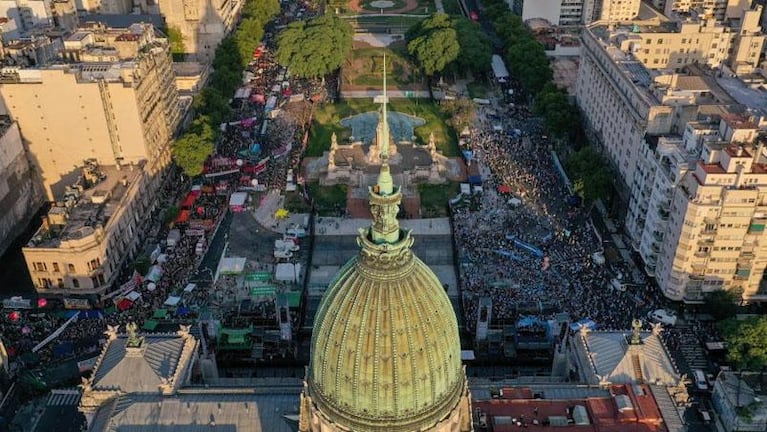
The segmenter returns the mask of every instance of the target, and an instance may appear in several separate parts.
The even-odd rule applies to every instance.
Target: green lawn
[[[351,131],[341,126],[340,120],[355,114],[377,110],[379,106],[370,99],[347,99],[335,104],[328,103],[316,110],[310,134],[307,156],[316,158],[329,149],[332,133],[336,131],[339,143],[350,136]],[[390,110],[416,116],[425,120],[426,124],[415,129],[415,134],[419,144],[427,144],[430,133],[434,132],[437,148],[446,156],[451,157],[460,155],[455,131],[447,125],[445,116],[438,105],[428,100],[420,99],[391,99],[389,105]]]
[[[313,182],[309,184],[310,195],[314,200],[315,208],[320,216],[338,216],[338,210],[342,210],[346,208],[347,194],[348,189],[347,185],[339,185],[323,187],[317,182]]]
[[[460,190],[460,185],[454,181],[449,183],[436,185],[430,184],[422,184],[418,185],[418,189],[421,203],[421,207],[422,217],[426,218],[433,217],[440,217],[447,216],[447,209],[448,201],[456,196]]]
[[[390,88],[406,88],[411,90],[415,89],[426,88],[426,82],[419,69],[412,64],[407,54],[404,41],[392,43],[387,49],[375,48],[355,48],[344,62],[342,69],[342,87],[353,86],[380,87],[382,80],[383,56],[385,51],[387,61],[387,77]]]
[[[306,213],[310,212],[310,206],[305,201],[303,197],[300,192],[296,191],[294,192],[286,192],[285,197],[284,208],[292,213]]]

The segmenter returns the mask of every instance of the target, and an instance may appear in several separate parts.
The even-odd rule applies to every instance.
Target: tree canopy
[[[566,138],[572,133],[577,126],[579,117],[578,110],[570,103],[568,94],[564,90],[559,88],[554,84],[549,81],[536,96],[533,111],[535,115],[541,117],[544,123],[544,126],[549,134],[558,138]]]
[[[477,76],[482,76],[491,69],[491,61],[493,48],[490,39],[478,23],[476,23],[463,17],[454,17],[453,24],[457,34],[459,48],[459,52],[458,56],[454,62],[459,71],[470,71]]]
[[[179,29],[174,27],[168,27],[166,31],[171,49],[171,53],[174,61],[183,61],[186,52],[185,48],[183,35]]]
[[[280,12],[280,4],[279,0],[256,0],[246,2],[242,9],[243,16],[256,19],[263,23],[265,23]]]
[[[428,76],[432,76],[443,71],[448,65],[457,59],[460,52],[460,46],[456,29],[450,17],[444,13],[435,13],[410,29],[406,35],[408,41],[407,50],[420,64]]]
[[[612,186],[612,176],[606,166],[600,154],[590,145],[583,147],[571,155],[566,162],[567,171],[576,193],[583,197],[587,201],[593,202],[598,199],[606,197],[610,194]]]
[[[353,38],[353,29],[349,23],[333,15],[327,14],[308,21],[294,21],[278,35],[277,44],[276,60],[282,65],[288,68],[292,74],[300,77],[311,78],[322,77],[339,68],[348,55],[352,48]]]
[[[740,368],[744,370],[759,371],[763,370],[767,365],[767,321],[767,317],[761,316],[740,321],[734,318],[724,321],[720,326],[721,332],[727,347],[728,353],[728,359]]]

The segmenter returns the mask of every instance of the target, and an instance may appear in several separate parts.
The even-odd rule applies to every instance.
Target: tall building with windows
[[[576,97],[590,131],[619,175],[619,189],[628,205],[625,217],[625,228],[634,248],[643,259],[647,273],[655,277],[666,296],[675,300],[700,301],[705,292],[721,289],[741,290],[746,301],[766,301],[767,297],[761,283],[767,251],[758,247],[762,214],[760,192],[763,182],[761,150],[757,150],[758,130],[765,128],[761,117],[767,106],[759,93],[731,75],[694,64],[681,67],[655,68],[628,40],[644,41],[650,33],[644,32],[639,39],[631,29],[596,24],[584,30]],[[723,67],[737,63],[733,54],[722,61]]]
[[[154,5],[146,7],[147,12],[162,15],[168,27],[180,31],[183,38],[186,53],[193,55],[198,61],[205,62],[212,61],[215,51],[221,40],[234,29],[239,19],[244,0],[158,0]]]
[[[126,165],[102,166],[90,159],[81,169],[79,181],[68,187],[64,196],[51,208],[37,232],[22,251],[35,288],[42,295],[76,296],[95,299],[115,283],[122,266],[137,254],[142,233],[148,230],[148,214],[154,205],[157,191],[152,186],[152,176],[146,171],[144,162]]]
[[[97,26],[82,29],[65,39],[60,55],[66,62],[37,67],[8,67],[0,71],[0,92],[5,110],[19,126],[34,168],[40,173],[50,201],[60,201],[66,188],[76,182],[84,159],[95,159],[99,165],[124,165],[146,161],[145,169],[152,175],[162,172],[170,160],[170,141],[181,119],[167,39],[158,37],[153,26],[146,24],[136,24],[124,29],[114,29]]]
[[[525,20],[540,18],[545,19],[554,25],[562,26],[588,24],[594,21],[602,20],[619,21],[627,21],[633,19],[639,12],[641,1],[637,0],[510,0],[510,8]]]
[[[11,121],[8,116],[0,117],[0,254],[4,253],[7,248],[13,241],[25,228],[34,214],[41,208],[44,198],[42,186],[36,173],[30,167],[28,156],[24,149],[17,123]]]

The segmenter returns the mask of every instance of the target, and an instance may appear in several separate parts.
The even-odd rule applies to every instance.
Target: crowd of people
[[[546,139],[524,108],[517,106],[488,113],[489,109],[481,110],[478,123],[462,141],[469,164],[478,164],[474,169],[482,178],[482,192],[472,197],[465,197],[452,207],[466,322],[472,330],[476,326],[479,298],[488,296],[492,302],[491,322],[498,325],[515,324],[522,316],[530,314],[530,308],[519,305],[537,304],[538,316],[566,311],[574,321],[589,317],[602,328],[630,328],[631,318],[645,315],[654,305],[651,297],[638,286],[624,292],[610,283],[618,272],[613,264],[605,263],[602,241],[592,225],[585,209],[567,186],[554,161]]]

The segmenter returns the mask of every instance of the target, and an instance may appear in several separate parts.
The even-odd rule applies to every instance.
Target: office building
[[[138,253],[140,234],[148,229],[148,214],[154,204],[157,192],[151,187],[152,179],[146,170],[144,162],[123,166],[101,166],[91,159],[82,166],[79,180],[68,187],[64,196],[51,208],[37,232],[22,251],[35,288],[42,295],[76,296],[95,300],[114,284],[122,266]]]
[[[42,0],[0,0],[0,16],[8,19],[1,24],[3,41],[10,41],[15,40],[37,30],[41,31],[53,25],[53,14],[50,2]]]
[[[763,373],[737,373],[729,371],[723,371],[716,378],[713,385],[712,403],[726,432],[761,432],[767,429],[767,406],[764,402],[767,397],[767,380]]]
[[[626,21],[633,19],[639,12],[641,1],[637,0],[516,0],[510,0],[510,5],[513,11],[525,21],[532,19],[541,18],[554,25],[565,26],[587,24],[597,20]]]
[[[10,244],[25,228],[34,214],[39,210],[43,203],[44,196],[40,179],[30,167],[29,161],[25,152],[17,123],[11,121],[8,116],[0,117],[0,255],[4,252]]]
[[[159,0],[155,5],[147,7],[146,12],[162,15],[168,27],[179,30],[182,35],[186,53],[192,55],[195,60],[205,63],[212,61],[215,51],[221,40],[233,30],[239,19],[244,0],[221,1],[195,0]]]
[[[767,301],[760,284],[767,252],[757,246],[761,216],[759,190],[764,183],[761,168],[763,161],[756,150],[757,130],[763,127],[760,113],[766,109],[762,95],[733,76],[727,65],[739,65],[735,49],[713,70],[692,63],[684,67],[652,68],[654,61],[640,55],[626,43],[636,33],[618,28],[611,31],[599,24],[587,27],[583,35],[582,58],[576,95],[589,129],[619,176],[618,187],[628,205],[624,226],[634,248],[643,259],[647,273],[655,277],[661,289],[670,299],[700,302],[706,292],[729,288],[742,293],[745,301]],[[640,40],[647,39],[649,33],[645,32]],[[745,186],[735,191],[736,185]]]
[[[19,125],[34,167],[41,174],[49,201],[60,201],[66,187],[75,183],[84,159],[92,159],[104,166],[136,164],[146,160],[145,168],[152,177],[162,171],[170,161],[170,142],[179,122],[180,114],[168,42],[156,36],[155,28],[147,24],[135,24],[126,29],[112,29],[97,26],[80,30],[65,39],[61,55],[65,62],[39,67],[4,68],[0,77],[0,91],[6,111]]]
[[[721,21],[727,19],[736,18],[740,17],[742,11],[748,9],[751,5],[751,0],[651,0],[653,7],[667,16],[672,16],[676,14],[688,14],[692,12],[700,14],[710,15],[717,20]]]

